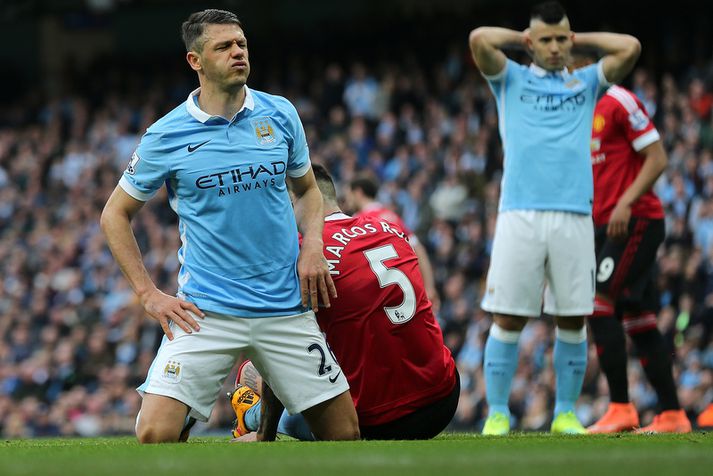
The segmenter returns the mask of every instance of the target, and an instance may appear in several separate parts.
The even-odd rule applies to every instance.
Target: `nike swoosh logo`
[[[341,373],[341,370],[337,375],[332,378],[333,377],[329,377],[328,380],[331,382],[329,383],[334,383],[336,382],[338,378]]]
[[[193,152],[207,143],[211,141],[209,140],[194,146],[188,145],[187,149],[189,153]]]

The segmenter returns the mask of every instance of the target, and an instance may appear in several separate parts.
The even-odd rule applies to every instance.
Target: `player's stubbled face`
[[[533,20],[530,25],[529,38],[528,44],[532,51],[535,64],[544,69],[554,71],[560,70],[568,63],[573,43],[569,22],[565,17],[559,24],[554,25],[545,23],[538,20]]]
[[[250,70],[247,41],[243,31],[239,26],[232,24],[212,24],[206,26],[203,35],[205,40],[201,54],[202,60],[202,67],[207,79],[215,82],[225,87],[241,87],[246,83]]]

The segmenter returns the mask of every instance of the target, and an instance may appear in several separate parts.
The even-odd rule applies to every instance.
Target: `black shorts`
[[[361,438],[369,440],[423,440],[433,438],[443,431],[451,421],[456,411],[460,394],[460,378],[456,368],[455,373],[456,380],[453,390],[443,398],[409,414],[390,422],[374,426],[360,426]]]
[[[665,228],[663,219],[632,218],[629,224],[627,237],[620,240],[609,239],[606,234],[606,226],[598,227],[595,232],[595,242],[597,263],[596,276],[596,292],[607,296],[614,302],[618,312],[625,311],[657,311],[659,303],[655,280],[657,271],[656,262],[657,251],[665,236]]]

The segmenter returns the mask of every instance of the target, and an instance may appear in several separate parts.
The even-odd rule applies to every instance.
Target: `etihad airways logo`
[[[275,161],[265,164],[254,164],[247,166],[234,168],[205,175],[196,179],[195,183],[198,188],[206,190],[211,189],[217,189],[218,195],[221,196],[261,189],[276,185],[276,177],[284,174],[286,170],[286,163],[283,161]]]
[[[574,95],[567,96],[559,94],[521,94],[520,101],[524,104],[531,104],[536,110],[545,111],[573,111],[586,103],[586,96],[584,92],[580,92]]]

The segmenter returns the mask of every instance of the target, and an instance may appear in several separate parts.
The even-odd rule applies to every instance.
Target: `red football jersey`
[[[619,86],[611,86],[598,102],[594,114],[592,133],[592,156],[594,187],[593,220],[597,227],[607,224],[611,214],[619,199],[636,178],[644,163],[644,156],[638,152],[660,139],[659,134],[646,112],[642,103],[634,94]],[[632,205],[632,216],[644,218],[664,218],[664,212],[661,203],[652,190],[649,190]]]
[[[396,225],[368,216],[350,217],[340,213],[326,217],[323,236],[324,251],[338,295],[329,308],[321,308],[317,314],[318,321],[336,358],[347,378],[361,425],[370,426],[387,423],[443,398],[452,390],[455,383],[455,364],[450,352],[444,344],[441,330],[432,311],[418,266],[418,260],[404,233]]]

